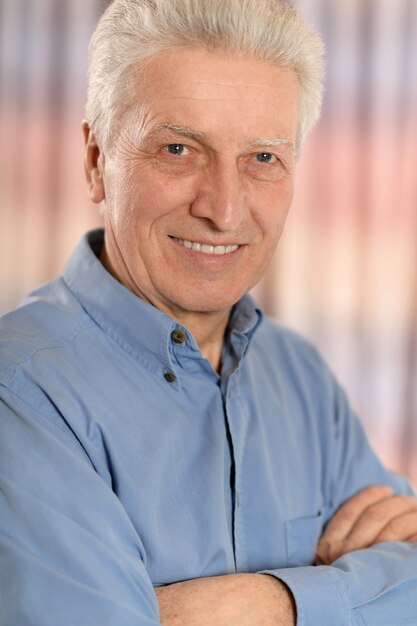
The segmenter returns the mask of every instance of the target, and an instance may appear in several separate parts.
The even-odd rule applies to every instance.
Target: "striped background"
[[[309,140],[299,167],[297,193],[287,230],[269,274],[255,292],[267,311],[311,338],[328,358],[361,415],[374,445],[388,465],[417,479],[417,0],[299,0],[298,4],[323,34],[328,48],[328,81],[323,119]],[[96,208],[88,202],[83,182],[80,122],[85,95],[86,49],[94,25],[106,2],[101,0],[0,0],[0,313],[10,309],[29,290],[58,273],[82,232],[101,223]]]

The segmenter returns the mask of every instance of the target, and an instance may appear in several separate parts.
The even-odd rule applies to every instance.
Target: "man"
[[[319,113],[322,80],[321,43],[295,10],[276,0],[115,0],[101,20],[91,46],[89,98],[84,126],[86,175],[92,200],[103,205],[105,229],[88,235],[78,247],[60,278],[36,292],[1,322],[0,548],[1,552],[1,626],[112,625],[274,625],[417,624],[417,506],[407,481],[386,471],[374,455],[338,384],[313,348],[296,335],[265,319],[247,293],[264,273],[279,240],[292,199],[296,161],[304,137]]]

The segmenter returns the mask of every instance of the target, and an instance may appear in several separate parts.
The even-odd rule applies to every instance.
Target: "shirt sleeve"
[[[310,566],[266,571],[262,573],[274,575],[281,580],[290,588],[297,606],[297,626],[364,626],[411,626],[416,623],[417,607],[417,543],[385,542],[364,550],[358,550],[342,557],[329,566]]]
[[[403,626],[417,624],[417,543],[384,542],[363,550],[359,550],[343,556],[329,566],[310,566],[269,570],[262,573],[274,575],[285,583],[293,594],[297,607],[297,626],[363,626]],[[361,489],[374,484],[386,484],[399,494],[415,495],[405,478],[387,471],[373,452],[357,418],[350,408],[343,391],[327,371],[327,385],[331,385],[332,393],[326,397],[332,397],[332,422],[326,430],[330,436],[325,445],[329,455],[325,457],[326,473],[324,500],[327,504],[326,519],[330,519],[341,505]]]
[[[21,399],[0,388],[0,424],[1,428],[0,445],[0,626],[62,626],[78,624],[109,626],[153,626],[159,624],[158,602],[146,569],[146,556],[141,541],[120,501],[105,480],[99,476],[71,429],[47,419]]]

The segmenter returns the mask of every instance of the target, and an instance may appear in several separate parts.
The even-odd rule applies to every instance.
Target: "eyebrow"
[[[148,136],[151,136],[161,131],[166,131],[171,132],[179,136],[194,139],[198,141],[206,140],[206,136],[204,132],[196,130],[186,126],[171,124],[167,122],[163,122],[152,128]],[[273,138],[258,138],[246,144],[248,148],[276,148],[284,146],[294,149],[295,147],[293,142],[289,139],[278,137]]]
[[[198,140],[205,140],[205,135],[203,132],[192,129],[188,127],[167,123],[160,123],[151,129],[149,135],[153,135],[161,131],[166,131],[171,132],[182,137],[190,138]]]
[[[265,148],[274,147],[278,148],[279,147],[286,146],[294,149],[294,144],[291,140],[283,138],[278,137],[276,138],[270,138],[272,139],[264,138],[260,138],[253,141],[248,144],[248,147],[253,148]]]

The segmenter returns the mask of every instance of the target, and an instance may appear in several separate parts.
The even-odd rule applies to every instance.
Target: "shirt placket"
[[[240,393],[239,382],[239,370],[237,369],[231,376],[227,384],[225,402],[225,415],[229,429],[232,464],[231,470],[233,479],[231,483],[233,538],[236,572],[247,572],[248,563],[245,530],[245,510],[248,503],[245,502],[244,476],[245,458],[245,445],[248,428],[248,419],[247,410]]]

